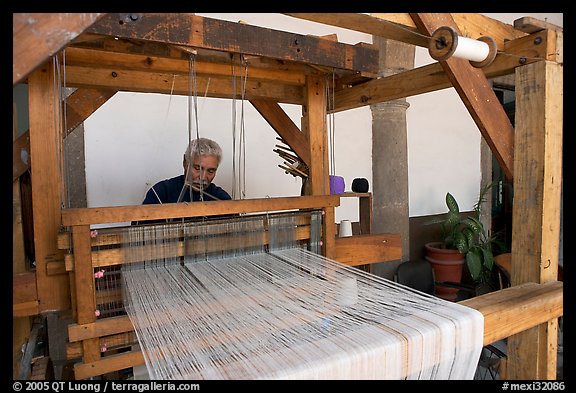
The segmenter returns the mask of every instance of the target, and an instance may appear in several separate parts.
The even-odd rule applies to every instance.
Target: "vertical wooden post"
[[[79,325],[91,323],[96,321],[96,301],[94,283],[94,270],[92,266],[91,255],[91,244],[90,229],[89,225],[79,225],[73,227],[74,271],[74,279],[76,295],[77,317],[77,322]],[[84,363],[92,362],[100,359],[99,338],[85,340],[82,342],[83,350]]]
[[[304,110],[304,114],[302,127],[303,131],[307,133],[309,144],[310,153],[309,176],[308,180],[310,188],[311,195],[330,195],[329,183],[328,140],[326,129],[326,110],[325,87],[324,82],[321,76],[312,75],[306,77],[306,104]],[[334,255],[335,247],[335,235],[336,231],[335,222],[335,212],[333,207],[328,207],[324,209],[323,225],[323,255],[330,258]]]
[[[562,169],[562,157],[563,75],[562,66],[554,62],[542,61],[516,69],[516,109],[514,175],[514,186],[511,281],[513,286],[528,282],[542,283],[557,280],[559,248]],[[508,377],[512,379],[556,379],[557,339],[557,319],[511,337],[508,342]]]
[[[59,83],[55,76],[55,67],[51,59],[47,63],[31,74],[28,80],[29,90],[30,156],[31,154],[32,202],[34,214],[34,240],[39,303],[40,311],[66,309],[70,307],[70,292],[67,274],[47,276],[47,263],[53,261],[63,261],[63,251],[57,248],[57,236],[61,223],[60,210],[61,198],[60,149],[61,145],[59,129],[62,113],[60,106],[61,101],[57,89]]]

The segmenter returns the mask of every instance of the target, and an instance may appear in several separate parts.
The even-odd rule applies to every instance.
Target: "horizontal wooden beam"
[[[137,54],[89,48],[70,47],[66,51],[66,66],[87,66],[95,68],[107,68],[123,70],[144,71],[163,73],[171,73],[181,76],[188,76],[191,68],[190,59],[163,57],[146,54]],[[238,60],[233,61],[235,70],[232,69],[233,62],[229,58],[227,63],[195,60],[193,64],[196,75],[203,75],[217,77],[245,77],[250,80],[279,81],[286,84],[305,85],[305,74],[301,71],[266,68],[253,66],[250,59],[246,60],[247,68],[245,73]]]
[[[114,89],[122,91],[170,94],[189,96],[195,92],[190,92],[189,75],[179,75],[172,73],[167,73],[143,71],[132,71],[115,68],[97,68],[81,66],[67,66],[67,86],[74,87],[105,89]],[[244,99],[266,99],[286,103],[301,105],[304,100],[304,87],[292,84],[282,84],[275,81],[253,80],[247,79],[244,95]],[[242,99],[242,91],[238,86],[235,90],[232,77],[221,77],[198,75],[196,79],[196,95],[204,97]]]
[[[376,74],[378,70],[378,50],[364,45],[355,45],[343,44],[319,37],[298,34],[221,20],[180,13],[168,14],[145,14],[134,14],[128,19],[125,14],[109,14],[85,31],[90,33],[108,35],[121,38],[160,42],[168,44],[188,46],[192,49],[199,48],[261,56],[316,65]]]
[[[340,205],[340,198],[336,195],[320,195],[316,196],[265,198],[222,201],[211,201],[188,203],[172,203],[152,205],[142,205],[84,208],[72,208],[62,209],[62,225],[68,226],[126,222],[191,217],[199,217],[260,212],[305,209],[318,209],[326,207],[336,207]]]
[[[347,29],[377,36],[427,48],[429,35],[419,33],[409,13],[373,13],[369,14],[355,13],[285,13],[285,15]],[[459,29],[465,37],[476,39],[490,32],[490,37],[494,39],[499,50],[503,50],[506,42],[522,37],[526,35],[523,31],[515,30],[513,26],[477,13],[455,13],[451,14]]]
[[[335,253],[334,260],[349,266],[357,266],[376,263],[400,260],[402,257],[402,244],[400,234],[367,234],[365,235],[358,235],[347,237],[338,237],[335,241]]]
[[[374,17],[370,15],[358,13],[284,13],[286,15],[301,19],[334,26],[364,33],[374,35],[423,47],[428,47],[429,38],[420,34],[412,27],[407,27],[397,23],[391,22],[381,18]]]
[[[552,281],[543,284],[529,283],[511,287],[498,291],[479,296],[459,302],[458,303],[477,310],[484,315],[484,346],[516,334],[557,318],[563,315],[563,282],[557,281]]]

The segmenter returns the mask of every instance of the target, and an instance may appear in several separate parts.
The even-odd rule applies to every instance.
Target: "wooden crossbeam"
[[[309,35],[302,35],[238,23],[186,14],[157,14],[148,13],[144,14],[134,14],[131,20],[120,14],[108,14],[85,31],[90,33],[101,34],[130,39],[147,40],[185,46],[268,57],[283,60],[302,62],[317,65],[376,74],[378,70],[378,50],[361,45],[348,45]]]

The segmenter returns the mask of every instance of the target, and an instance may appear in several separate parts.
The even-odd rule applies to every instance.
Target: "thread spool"
[[[367,179],[363,178],[355,178],[352,183],[352,191],[358,193],[367,193],[369,189],[369,184]]]
[[[339,230],[339,237],[348,237],[352,236],[352,224],[350,220],[341,220]]]
[[[332,195],[336,194],[340,194],[344,193],[345,189],[345,182],[343,177],[339,176],[329,175],[330,192]]]
[[[432,35],[428,47],[430,56],[437,61],[446,61],[452,56],[468,60],[475,67],[480,68],[491,64],[495,58],[497,53],[497,46],[495,41],[492,37],[483,36],[476,40],[465,37],[459,37],[457,32],[452,28],[448,26],[441,26]]]

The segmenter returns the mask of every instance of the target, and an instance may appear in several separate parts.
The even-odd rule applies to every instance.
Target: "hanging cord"
[[[196,138],[199,139],[199,121],[198,116],[197,93],[196,68],[195,67],[195,54],[190,52],[189,57],[188,95],[188,145],[192,140],[192,125],[194,122]],[[191,159],[195,154],[199,153],[199,151],[194,152],[190,152],[190,156],[186,157],[187,161],[187,166],[186,177],[184,180],[184,184],[177,201],[181,203],[187,190],[189,193],[190,201],[194,200],[192,194],[193,190],[188,180],[188,176],[190,172],[192,164]],[[200,196],[200,200],[203,201],[203,194],[201,191]],[[193,123],[192,115],[194,115],[194,121]]]
[[[60,146],[57,150],[57,155],[60,177],[60,204],[61,208],[70,207],[69,187],[64,186],[69,183],[69,169],[64,163],[66,154],[65,133],[64,129],[65,125],[65,112],[66,98],[63,85],[65,77],[65,74],[63,78],[58,54],[52,56],[54,77],[53,76],[54,100],[54,109],[55,113],[60,115],[54,117],[54,126],[57,132],[55,133],[56,141],[56,146]],[[63,61],[66,52],[62,51]]]
[[[335,122],[334,107],[335,109],[334,98],[335,74],[333,70],[332,75],[332,82],[329,81],[327,77],[325,80],[324,98],[326,101],[324,107],[327,112],[325,118],[325,126],[327,129],[329,140],[329,174],[334,176],[336,172],[335,151]]]
[[[244,107],[246,88],[248,69],[248,65],[243,55],[240,55],[240,80],[241,90],[240,94],[241,98],[240,109],[239,132],[237,132],[237,81],[236,83],[237,75],[233,54],[231,57],[232,83],[232,164],[233,180],[232,199],[236,199],[236,192],[239,192],[239,199],[244,199],[246,195],[246,159],[245,126]],[[244,68],[242,73],[242,66]]]
[[[245,199],[246,195],[246,150],[245,131],[245,127],[244,106],[245,100],[246,86],[248,74],[248,64],[245,60],[243,55],[241,55],[241,61],[244,68],[244,73],[241,77],[242,86],[241,95],[241,108],[240,131],[240,145],[241,143],[240,156],[239,161],[241,161],[241,168],[240,183],[240,187],[241,199]]]
[[[236,167],[236,72],[234,60],[234,55],[232,54],[230,55],[231,61],[232,87],[232,105],[231,109],[232,119],[231,117],[232,125],[232,185],[232,199],[236,199],[236,190],[238,186],[238,183]]]

